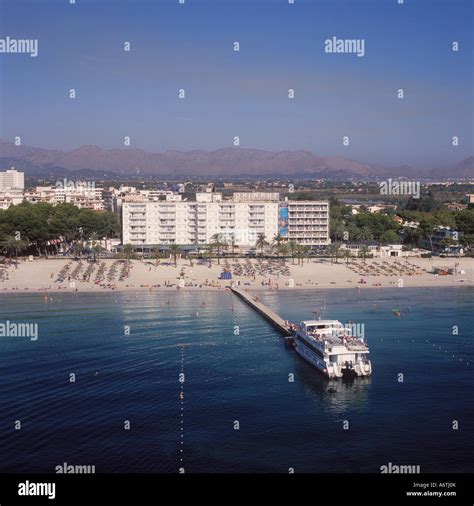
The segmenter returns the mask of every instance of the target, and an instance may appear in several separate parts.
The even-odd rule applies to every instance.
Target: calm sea
[[[58,294],[46,302],[40,294],[1,294],[0,299],[0,321],[38,323],[39,335],[35,342],[25,337],[0,337],[0,472],[54,472],[55,467],[65,462],[74,465],[95,465],[96,472],[176,472],[181,466],[188,472],[289,472],[378,472],[383,464],[419,465],[422,472],[474,472],[474,379],[473,288],[463,287],[438,289],[386,288],[261,293],[261,299],[292,322],[320,316],[363,324],[373,363],[373,375],[369,380],[347,383],[327,381],[288,348],[277,332],[230,292]],[[392,309],[400,309],[403,315],[397,318]],[[15,421],[21,421],[21,430],[15,430]]]

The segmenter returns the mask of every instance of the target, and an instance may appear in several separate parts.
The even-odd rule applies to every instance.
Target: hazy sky
[[[286,0],[187,0],[183,6],[176,0],[77,0],[74,6],[66,0],[0,0],[0,38],[38,38],[39,56],[0,54],[0,138],[8,141],[21,134],[23,144],[51,148],[72,149],[88,143],[108,148],[123,147],[123,136],[131,136],[132,146],[150,151],[212,149],[232,146],[233,136],[240,136],[241,146],[271,150],[304,149],[321,156],[343,156],[370,163],[436,166],[453,163],[473,154],[473,0],[406,0],[403,6],[396,0],[296,0],[293,6]],[[342,39],[365,39],[365,55],[324,53],[324,41],[335,36]],[[453,148],[450,141],[455,134],[460,137],[460,146]],[[397,88],[405,88],[405,100],[397,99]],[[77,99],[68,98],[69,88],[76,88]],[[178,99],[178,89],[186,89],[186,100]],[[451,50],[452,41],[459,41],[459,53]],[[233,52],[233,41],[240,41],[240,52]],[[132,43],[130,53],[123,50],[124,41]],[[295,99],[288,99],[288,88],[295,89]],[[350,137],[350,146],[344,147],[341,138]]]

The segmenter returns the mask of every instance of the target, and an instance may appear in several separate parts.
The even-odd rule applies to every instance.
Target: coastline
[[[129,266],[126,261],[100,260],[98,265],[64,259],[35,259],[31,261],[21,261],[17,268],[11,266],[6,269],[6,279],[0,279],[0,293],[50,293],[78,292],[85,293],[189,290],[194,291],[215,291],[224,290],[232,284],[246,290],[289,290],[366,288],[419,287],[474,286],[474,259],[463,257],[430,259],[412,258],[393,258],[358,260],[347,265],[345,262],[333,263],[328,259],[311,259],[300,265],[289,260],[285,264],[256,259],[221,259],[221,265],[214,259],[210,268],[207,262],[199,264],[195,262],[191,266],[188,260],[178,260],[176,268],[169,260],[156,265],[154,261],[131,260]],[[457,269],[457,274],[435,275],[430,272],[433,267]],[[218,279],[226,266],[232,273],[232,279]],[[96,275],[102,263],[103,271],[101,276]]]

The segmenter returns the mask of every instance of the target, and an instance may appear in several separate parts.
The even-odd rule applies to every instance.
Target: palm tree
[[[72,253],[77,256],[82,257],[83,247],[83,243],[80,241],[75,241],[72,246]]]
[[[330,237],[336,241],[342,239],[346,228],[342,222],[337,222],[331,226]]]
[[[104,249],[99,243],[95,243],[93,246],[92,250],[94,251],[94,263],[96,260],[96,256],[99,256],[102,251],[103,253]]]
[[[29,242],[19,239],[17,239],[13,236],[7,236],[0,244],[0,249],[8,254],[11,260],[14,253],[15,255],[15,266],[17,269],[18,263],[18,253],[29,246]]]
[[[263,233],[259,233],[257,237],[256,246],[257,248],[261,248],[260,249],[261,256],[263,256],[263,251],[265,247],[269,244],[266,240],[265,234]]]
[[[360,256],[364,259],[363,260],[365,264],[367,256],[369,253],[369,248],[365,245],[364,245],[360,248],[359,252]]]
[[[235,254],[235,249],[237,245],[236,244],[236,240],[235,235],[232,235],[232,237],[230,243],[232,255],[233,258]]]
[[[174,260],[174,266],[177,267],[177,257],[181,250],[181,248],[178,244],[172,243],[174,244],[171,244],[169,249],[170,253]]]
[[[277,255],[278,256],[282,250],[282,246],[284,246],[284,238],[279,234],[281,233],[277,233],[274,237],[271,246],[273,253]]]
[[[212,256],[214,251],[214,247],[213,244],[208,244],[206,247],[208,260],[209,262],[209,267],[211,267],[212,263]]]
[[[127,260],[127,263],[130,264],[130,258],[133,253],[134,249],[132,244],[129,243],[124,245],[123,250],[124,255]]]
[[[346,264],[349,264],[349,262],[352,257],[351,251],[348,249],[343,249],[341,254],[342,258],[346,260]]]
[[[100,237],[98,233],[97,232],[93,232],[90,237],[91,243],[91,248],[94,253],[94,262],[96,261],[96,257],[104,250],[100,243]]]
[[[360,229],[358,229],[355,233],[355,239],[358,241],[368,241],[373,239],[373,235],[372,231],[369,226],[365,226]]]
[[[335,243],[334,246],[334,254],[335,262],[337,265],[341,248],[341,244],[339,243]]]
[[[294,265],[294,258],[296,255],[298,251],[299,246],[297,242],[292,240],[288,242],[288,247],[290,254],[292,258],[292,262]]]
[[[153,252],[155,259],[155,265],[158,266],[159,264],[159,260],[161,255],[161,251],[159,246],[157,246],[153,248]]]
[[[300,261],[301,259],[301,264],[303,267],[304,259],[304,258],[308,258],[309,260],[309,256],[308,256],[311,250],[310,246],[300,245],[298,250],[298,254]]]
[[[228,245],[225,241],[221,240],[222,235],[218,233],[215,233],[211,238],[211,243],[210,243],[217,252],[218,265],[220,265],[220,255],[222,250],[227,248]]]
[[[288,243],[284,242],[280,244],[278,248],[278,252],[277,252],[280,257],[283,258],[284,264],[286,261],[286,256],[288,256],[289,252],[289,247]]]
[[[281,233],[278,233],[274,236],[273,241],[274,245],[278,246],[282,243],[283,239],[283,237],[279,234]]]
[[[341,244],[339,243],[331,243],[326,249],[326,253],[330,256],[332,264],[334,260],[336,264],[337,262],[338,264],[338,259],[341,246]]]
[[[334,243],[331,243],[326,247],[325,252],[330,258],[331,259],[331,263],[333,263],[334,249]]]

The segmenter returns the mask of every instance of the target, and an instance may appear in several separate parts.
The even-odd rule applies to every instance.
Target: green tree
[[[456,229],[460,231],[463,235],[469,235],[474,234],[474,208],[466,209],[455,213],[454,217]]]
[[[459,239],[462,246],[467,249],[472,250],[474,246],[474,234],[464,234],[466,235],[461,235]]]
[[[23,239],[18,239],[13,236],[9,236],[2,240],[0,244],[0,249],[5,252],[6,252],[11,261],[14,253],[15,257],[15,267],[18,268],[18,254],[22,251],[28,248],[29,244],[28,241],[22,240]]]
[[[157,266],[159,265],[159,261],[161,257],[161,251],[159,246],[157,246],[153,248],[153,253],[155,260],[155,266]]]
[[[220,259],[222,250],[226,249],[228,245],[227,244],[222,238],[221,234],[217,233],[211,237],[211,243],[210,243],[213,247],[213,248],[217,253],[218,265],[220,265]]]
[[[127,260],[127,263],[130,264],[130,258],[132,255],[134,251],[134,248],[132,244],[129,243],[124,245],[123,250],[124,255]]]
[[[364,245],[360,248],[359,253],[360,256],[363,260],[365,264],[366,260],[366,259],[370,251],[369,248],[365,245]]]
[[[273,250],[276,256],[283,259],[284,263],[286,262],[286,256],[288,256],[289,252],[289,244],[286,242],[281,242],[280,244],[276,244],[273,246]]]
[[[302,267],[304,263],[304,259],[307,258],[309,261],[309,254],[311,250],[312,249],[308,246],[304,245],[300,245],[298,251],[298,256],[301,262]]]
[[[399,243],[400,239],[397,233],[393,230],[386,230],[380,237],[380,242],[384,244],[395,244]]]
[[[180,245],[172,243],[169,248],[170,254],[173,258],[174,262],[174,266],[177,267],[177,258],[181,250],[181,249]]]
[[[341,257],[346,260],[346,264],[349,264],[349,262],[352,257],[351,251],[348,249],[342,249],[341,253]]]
[[[232,235],[230,242],[232,256],[234,259],[235,255],[235,248],[237,247],[235,235]]]
[[[422,235],[427,237],[429,241],[431,251],[433,251],[433,246],[432,239],[436,226],[435,221],[433,217],[428,216],[423,218],[422,218],[419,223],[419,229]]]
[[[438,211],[442,206],[441,202],[431,196],[424,196],[416,200],[411,196],[406,203],[405,209],[411,211],[418,211],[426,213],[432,213]]]
[[[406,227],[403,231],[403,243],[407,245],[417,245],[421,236],[421,232],[419,228]]]
[[[214,252],[214,248],[213,244],[208,244],[206,247],[206,251],[209,264],[208,264],[210,268],[212,264],[212,257]]]
[[[280,234],[281,233],[278,233],[274,236],[273,241],[273,246],[278,246],[282,243],[284,239]]]
[[[362,228],[358,229],[355,233],[355,240],[360,241],[366,241],[371,240],[375,237],[374,236],[370,227],[368,226],[363,226]]]
[[[292,264],[294,264],[294,259],[298,252],[299,246],[297,242],[293,240],[290,240],[288,243],[288,247],[289,253],[292,259]]]
[[[269,244],[266,240],[265,234],[263,233],[259,233],[257,237],[256,246],[256,247],[260,249],[260,253],[262,257],[263,255],[263,251],[265,247]]]
[[[337,262],[338,264],[338,259],[340,252],[341,248],[341,244],[339,243],[332,243],[328,245],[326,249],[326,253],[328,254],[331,259],[332,264],[334,260],[336,264]]]

